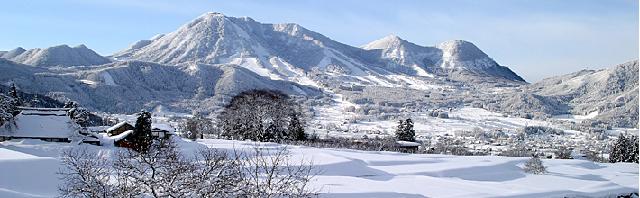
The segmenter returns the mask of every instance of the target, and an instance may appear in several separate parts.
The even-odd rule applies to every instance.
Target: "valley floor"
[[[341,149],[324,149],[294,146],[288,146],[292,154],[292,161],[311,160],[320,172],[311,185],[320,192],[322,197],[566,197],[582,196],[597,197],[638,192],[638,164],[623,163],[609,164],[597,163],[581,160],[542,159],[549,172],[543,175],[533,175],[524,173],[521,168],[528,158],[522,158],[491,156],[477,156],[473,157],[426,154],[406,154],[390,152],[371,152]],[[0,197],[53,197],[57,195],[58,178],[56,172],[61,168],[58,159],[61,151],[75,145],[64,143],[53,143],[31,140],[13,140],[0,143]],[[181,140],[179,144],[184,152],[188,153],[202,145],[227,150],[250,148],[257,143],[251,142],[211,139],[195,141]],[[107,147],[87,146],[102,152],[112,152],[117,148]],[[284,145],[271,143],[260,143],[264,147],[280,147]]]

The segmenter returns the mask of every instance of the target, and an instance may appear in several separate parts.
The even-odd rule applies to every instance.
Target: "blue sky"
[[[135,41],[149,38],[157,34],[170,32],[205,12],[212,11],[221,12],[229,16],[249,16],[260,22],[275,23],[293,22],[347,44],[358,46],[393,33],[419,45],[432,46],[447,40],[460,39],[471,41],[502,65],[508,66],[527,80],[531,82],[550,76],[568,73],[582,69],[593,69],[602,68],[638,58],[638,0],[632,0],[508,0],[459,0],[437,1],[407,0],[392,1],[384,0],[317,0],[313,1],[297,0],[195,0],[191,1],[165,0],[116,0],[108,1],[86,0],[34,0],[26,1],[17,0],[4,2],[0,9],[0,16],[3,20],[0,32],[0,50],[9,50],[19,46],[26,48],[45,47],[62,44],[76,45],[84,44],[103,55],[108,55],[125,48]]]

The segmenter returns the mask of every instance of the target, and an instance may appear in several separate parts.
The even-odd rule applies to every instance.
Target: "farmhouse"
[[[168,138],[169,136],[174,134],[175,130],[174,128],[167,124],[161,124],[157,123],[159,124],[152,124],[151,128],[151,135],[156,138]]]
[[[64,142],[79,141],[87,143],[99,144],[98,138],[85,131],[70,118],[68,114],[69,108],[41,108],[19,107],[21,111],[12,121],[9,121],[0,126],[0,140],[17,139],[39,139],[44,141],[59,142]]]
[[[136,138],[140,138],[143,136],[137,136],[134,130],[136,128],[132,125],[125,121],[124,121],[106,129],[105,131],[109,139],[113,140],[113,145],[120,147],[132,148],[136,145],[134,143]],[[174,134],[174,128],[166,124],[159,124],[153,123],[151,126],[151,134],[150,134],[152,138],[168,138]]]

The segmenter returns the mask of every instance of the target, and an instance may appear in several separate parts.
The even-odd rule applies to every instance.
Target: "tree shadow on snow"
[[[591,197],[615,197],[619,195],[623,195],[638,192],[638,189],[636,189],[625,187],[621,187],[614,189],[606,190],[595,192],[583,192],[568,190],[555,191],[547,192],[532,193],[528,194],[522,194],[507,196],[497,196],[494,198],[528,198],[549,197],[571,197],[575,198],[582,197],[586,198]]]
[[[427,196],[425,196],[417,194],[399,193],[393,192],[369,192],[365,193],[332,193],[320,194],[320,197],[342,198],[359,198],[363,197],[372,198],[423,198]]]
[[[581,168],[590,169],[592,170],[605,168],[607,166],[603,166],[599,164],[592,162],[584,162],[580,163],[571,165],[574,166]]]
[[[609,180],[605,179],[598,175],[589,174],[581,175],[570,175],[559,173],[548,173],[548,175],[551,175],[556,176],[569,178],[581,180],[600,181],[607,181]]]
[[[350,176],[363,178],[378,181],[387,181],[391,179],[396,176],[396,175],[380,170],[368,167],[366,163],[361,160],[353,159],[352,160],[343,162],[335,163],[320,165],[315,165],[314,168],[319,171],[319,175],[326,176]]]
[[[523,160],[517,160],[495,165],[487,166],[478,166],[454,169],[440,171],[430,172],[425,172],[411,173],[406,175],[422,175],[434,177],[452,177],[459,178],[465,180],[478,181],[482,181],[503,182],[517,179],[525,177],[526,175],[521,168],[516,165],[523,163]]]
[[[444,161],[442,160],[435,159],[429,160],[423,159],[421,160],[394,160],[374,161],[368,161],[367,164],[373,166],[389,166],[406,165],[421,164],[425,164],[438,163]]]

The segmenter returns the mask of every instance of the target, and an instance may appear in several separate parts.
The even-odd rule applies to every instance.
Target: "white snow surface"
[[[324,149],[294,146],[288,146],[292,154],[291,159],[293,163],[303,160],[312,160],[319,173],[311,182],[311,187],[320,191],[320,197],[565,197],[574,197],[579,196],[600,197],[634,192],[638,192],[638,164],[628,163],[604,164],[581,160],[542,159],[548,173],[541,175],[533,175],[524,173],[521,168],[528,158],[518,158],[491,156],[479,156],[471,157],[425,154],[406,154],[391,152],[371,152],[341,149]],[[55,173],[61,168],[59,158],[61,151],[78,145],[63,143],[51,143],[39,141],[13,140],[0,143],[0,170],[4,170],[0,181],[0,197],[53,197],[57,195],[57,186],[61,183]],[[208,139],[195,142],[179,140],[180,148],[186,153],[192,152],[200,146],[204,146],[227,150],[234,149],[247,149],[257,144],[263,147],[277,148],[284,146],[273,143],[259,143],[240,141]],[[79,145],[85,148],[108,154],[120,148],[88,145]]]

